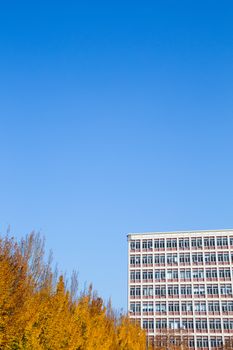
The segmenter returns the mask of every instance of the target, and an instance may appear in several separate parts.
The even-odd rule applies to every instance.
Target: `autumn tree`
[[[71,287],[66,283],[62,274],[58,277],[57,273],[52,270],[50,255],[46,262],[45,257],[44,241],[38,234],[32,233],[19,242],[12,238],[4,237],[0,241],[0,349],[19,350],[57,350],[61,349],[74,350],[144,350],[146,346],[145,334],[138,325],[133,324],[126,316],[117,317],[113,311],[110,303],[106,306],[101,298],[93,289],[91,285],[88,289],[78,293],[78,286],[77,275],[73,273]]]

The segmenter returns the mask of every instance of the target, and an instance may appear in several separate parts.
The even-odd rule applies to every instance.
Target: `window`
[[[199,330],[203,329],[207,329],[207,319],[197,319],[196,322],[196,329]]]
[[[204,273],[203,269],[194,269],[193,272],[193,278],[196,279],[203,279],[204,277]]]
[[[219,313],[220,311],[220,307],[219,302],[208,302],[208,311],[211,313]]]
[[[230,271],[230,269],[219,269],[219,277],[222,278],[228,278],[228,280],[231,276]]]
[[[136,255],[135,258],[135,265],[140,265],[141,263],[141,259],[140,255]]]
[[[140,313],[141,311],[141,304],[139,303],[130,303],[130,312],[135,313]]]
[[[210,319],[209,322],[209,326],[210,330],[221,330],[221,320],[219,319]]]
[[[155,308],[156,311],[159,312],[166,313],[166,303],[156,303]]]
[[[155,264],[158,265],[164,265],[165,263],[165,257],[164,253],[163,255],[156,254],[154,258],[155,260]]]
[[[135,265],[135,257],[136,256],[132,255],[130,257],[130,265]]]
[[[169,328],[172,329],[180,329],[180,321],[175,319],[170,319],[169,322]]]
[[[155,296],[166,296],[166,287],[164,286],[155,286]]]
[[[143,296],[146,297],[152,297],[153,295],[153,287],[151,286],[143,286]]]
[[[156,328],[159,329],[166,329],[167,327],[167,320],[165,319],[157,319],[156,322]]]
[[[194,285],[193,289],[194,295],[205,295],[205,289],[204,285]]]
[[[179,240],[179,247],[183,249],[188,249],[189,247],[189,239],[181,238]]]
[[[143,329],[151,330],[151,332],[154,328],[154,320],[152,319],[148,319],[150,320],[143,320]]]
[[[196,302],[194,306],[195,311],[198,312],[206,312],[206,303],[202,302]]]
[[[172,279],[170,280],[174,279],[178,279],[178,270],[167,270],[167,279]]]
[[[130,312],[135,313],[135,303],[130,303]]]
[[[140,297],[141,295],[141,287],[137,286],[135,289],[135,293],[136,297]]]
[[[193,338],[189,338],[188,343],[190,348],[194,348],[194,339]]]
[[[197,348],[204,348],[202,347],[208,348],[209,346],[208,338],[204,337],[205,338],[197,338]]]
[[[197,245],[197,243],[196,238],[192,238],[191,241],[191,245],[194,249]]]
[[[191,241],[191,246],[194,248],[198,248],[202,247],[202,238],[192,238]]]
[[[179,303],[169,303],[168,306],[168,311],[173,312],[179,312],[180,308],[179,307]]]
[[[155,270],[155,280],[165,280],[165,270]]]
[[[177,295],[179,294],[179,290],[178,285],[169,285],[168,288],[168,296],[172,296]]]
[[[143,240],[142,243],[142,248],[143,250],[152,249],[152,240]]]
[[[174,265],[174,264],[176,265],[178,263],[177,254],[168,254],[167,257],[167,264]]]
[[[135,241],[131,241],[130,244],[130,248],[131,250],[135,250]]]
[[[134,296],[139,297],[141,294],[141,289],[138,285],[137,287],[131,287],[130,290],[130,296],[132,297],[136,297]]]
[[[153,312],[154,310],[153,306],[153,302],[145,302],[147,303],[143,303],[142,307],[142,311],[145,313],[149,312]]]
[[[214,253],[205,253],[205,262],[208,263],[215,263],[216,261],[216,254]]]
[[[193,310],[192,303],[190,302],[184,302],[181,304],[181,308],[182,312],[192,312]]]
[[[220,287],[221,295],[231,295],[232,293],[232,286],[230,285],[221,285]]]
[[[179,239],[179,248],[184,248],[184,239],[182,238],[183,239]]]
[[[226,330],[232,330],[233,328],[233,319],[224,319],[223,322],[223,328]]]
[[[187,329],[193,329],[193,320],[191,319],[183,319],[182,322],[182,328]]]
[[[207,294],[210,295],[218,295],[219,293],[218,289],[218,285],[207,285]]]
[[[135,281],[135,271],[131,271],[130,274],[130,279],[131,281]]]
[[[228,247],[228,241],[227,237],[217,237],[217,246],[222,247]]]
[[[136,250],[140,250],[140,241],[138,240],[139,241],[135,241],[135,248]]]
[[[190,269],[186,269],[185,271],[184,269],[184,279],[189,280],[191,279],[191,270]]]
[[[180,254],[180,263],[182,264],[186,264],[184,265],[190,264],[190,254]]]
[[[233,312],[233,302],[222,302],[222,310],[224,313],[229,312]]]
[[[181,295],[192,295],[192,289],[191,285],[181,285],[180,290]]]
[[[177,239],[172,239],[171,244],[172,244],[172,248],[177,248]]]
[[[207,269],[206,272],[206,278],[210,279],[211,278],[217,278],[217,269]]]
[[[153,280],[153,271],[152,270],[148,270],[148,273],[147,274],[148,280]]]

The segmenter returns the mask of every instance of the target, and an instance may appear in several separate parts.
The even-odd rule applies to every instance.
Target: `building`
[[[210,231],[164,232],[156,232],[137,234],[128,234],[128,310],[130,317],[140,324],[142,328],[146,329],[148,336],[148,341],[155,342],[164,340],[168,337],[174,342],[181,341],[191,348],[198,349],[211,349],[218,348],[231,341],[233,334],[233,230],[216,230]]]

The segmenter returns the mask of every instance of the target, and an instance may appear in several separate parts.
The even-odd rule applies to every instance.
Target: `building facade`
[[[162,232],[135,234],[128,234],[128,310],[130,317],[141,325],[146,331],[150,342],[165,340],[168,336],[172,339],[179,339],[189,347],[196,349],[216,349],[231,341],[233,334],[233,230],[218,230],[214,231]]]

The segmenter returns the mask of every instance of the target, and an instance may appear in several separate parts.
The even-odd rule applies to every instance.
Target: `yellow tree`
[[[134,323],[126,316],[122,316],[120,322],[118,326],[118,342],[119,350],[145,350],[146,346],[146,335],[144,331],[140,328],[140,326]]]

